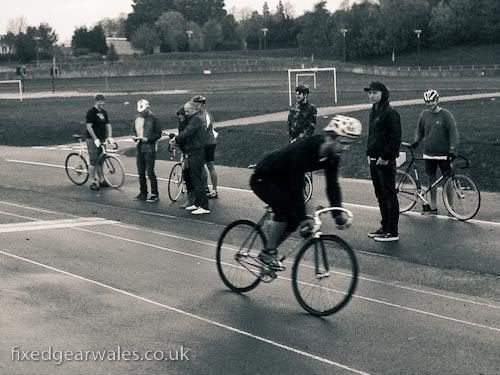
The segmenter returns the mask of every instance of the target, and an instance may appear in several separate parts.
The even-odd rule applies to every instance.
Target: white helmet
[[[148,101],[144,99],[140,99],[137,103],[137,112],[142,113],[149,109],[150,105]]]
[[[362,125],[360,121],[355,118],[345,116],[341,115],[335,115],[324,129],[324,132],[333,132],[340,136],[351,138],[356,138],[361,135],[362,129]]]
[[[437,90],[431,89],[430,89],[425,92],[424,93],[423,98],[424,96],[424,102],[430,102],[435,100],[439,98],[439,94]]]

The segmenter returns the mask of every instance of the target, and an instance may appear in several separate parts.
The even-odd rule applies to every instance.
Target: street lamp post
[[[343,38],[343,61],[345,64],[346,60],[346,34],[348,31],[348,29],[344,28],[340,29],[341,34],[342,32]]]
[[[417,64],[420,65],[419,59],[420,41],[420,36],[422,32],[422,30],[420,29],[415,29],[414,32],[416,33],[417,37]]]
[[[267,48],[267,33],[269,30],[269,29],[264,27],[264,28],[261,29],[262,33],[263,31],[264,36],[263,49],[266,50]]]
[[[40,65],[39,58],[39,42],[42,38],[40,36],[36,36],[34,37],[35,43],[36,61],[36,66],[38,66]]]

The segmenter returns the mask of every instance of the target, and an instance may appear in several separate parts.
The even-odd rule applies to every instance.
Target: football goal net
[[[20,80],[3,80],[1,81],[0,82],[0,95],[4,94],[4,95],[16,97],[18,96],[20,101],[24,100],[23,99],[22,86],[22,81]]]
[[[334,103],[337,103],[337,91],[336,72],[336,68],[332,67],[324,68],[302,68],[288,69],[288,83],[289,105],[292,106],[295,87],[301,84],[307,85],[312,93],[316,93],[316,95],[324,95],[333,99]]]

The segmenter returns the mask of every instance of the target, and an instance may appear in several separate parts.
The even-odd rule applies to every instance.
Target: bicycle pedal
[[[271,282],[275,279],[277,278],[277,276],[275,272],[271,270],[265,272],[261,272],[260,276],[259,276],[262,282],[266,283],[270,283]]]

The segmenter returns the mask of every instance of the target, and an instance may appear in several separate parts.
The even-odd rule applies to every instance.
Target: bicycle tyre
[[[460,173],[455,173],[448,177],[443,185],[443,189],[442,194],[443,202],[446,208],[451,215],[459,220],[464,221],[468,220],[474,217],[479,210],[481,202],[481,198],[479,189],[475,181],[468,175]],[[457,190],[457,183],[458,185],[459,190]],[[448,194],[449,191],[452,194]]]
[[[413,176],[403,170],[397,169],[395,181],[396,181],[396,189],[399,205],[399,212],[402,213],[411,210],[417,202],[417,185]]]
[[[335,313],[344,308],[351,299],[357,287],[359,269],[356,257],[352,249],[346,242],[336,235],[322,235],[318,238],[311,238],[302,246],[297,255],[292,270],[292,286],[294,294],[301,307],[311,314],[318,316],[327,316]],[[315,266],[318,262],[323,272],[327,262],[329,271],[326,277],[323,273],[319,278],[315,271]],[[314,300],[332,302],[325,308],[320,308],[313,305]],[[337,300],[333,294],[343,295]],[[327,283],[326,287],[322,285],[323,281]],[[335,265],[335,269],[329,268]]]
[[[89,169],[88,164],[84,157],[78,153],[74,152],[67,155],[65,162],[65,170],[67,175],[72,182],[77,185],[82,185],[86,183],[89,177]]]
[[[100,162],[102,169],[103,177],[105,181],[109,184],[109,186],[115,189],[120,188],[124,184],[125,178],[124,169],[122,164],[120,160],[116,156],[112,155],[105,155],[101,157]]]
[[[265,247],[266,241],[265,235],[259,225],[249,220],[238,220],[231,223],[224,229],[219,238],[216,250],[216,263],[218,272],[224,284],[231,290],[235,292],[242,293],[250,291],[257,287],[261,281],[259,277],[243,267],[237,258],[239,253],[247,251],[255,256]]]
[[[306,203],[310,200],[312,196],[313,190],[312,173],[310,177],[307,173],[305,173],[304,178],[304,187],[303,191],[304,195],[304,202]]]
[[[183,170],[181,162],[174,164],[171,170],[169,175],[168,186],[168,193],[169,197],[172,202],[176,202],[184,192]]]

